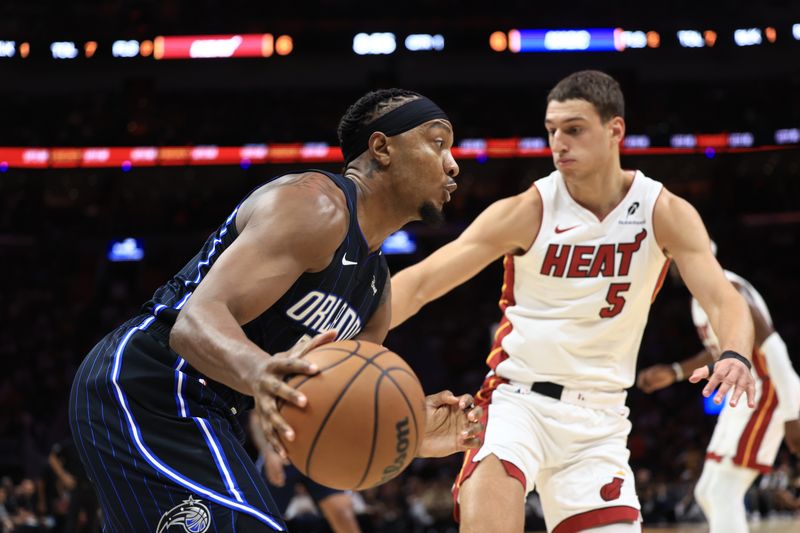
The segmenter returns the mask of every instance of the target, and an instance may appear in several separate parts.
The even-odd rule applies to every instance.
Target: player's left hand
[[[789,450],[796,456],[800,456],[800,420],[797,419],[784,422],[785,435],[784,439]]]
[[[452,392],[446,390],[426,397],[426,430],[418,453],[418,457],[442,457],[471,448],[475,448],[481,445],[481,435],[485,427],[481,421],[483,414],[483,408],[474,406],[472,395],[455,396]]]
[[[728,358],[715,361],[713,368],[713,374],[709,375],[708,365],[695,369],[689,379],[690,383],[697,383],[703,379],[709,380],[702,392],[704,397],[709,397],[717,390],[713,400],[717,404],[721,404],[728,392],[733,388],[729,405],[734,408],[738,403],[740,396],[746,392],[748,407],[755,408],[755,381],[749,368],[742,362],[734,358]]]

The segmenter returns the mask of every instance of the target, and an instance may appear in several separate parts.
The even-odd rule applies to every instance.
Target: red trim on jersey
[[[776,391],[769,378],[763,378],[762,383],[762,391],[759,403],[749,420],[739,440],[736,455],[733,459],[733,463],[743,467],[764,471],[768,471],[772,468],[767,465],[758,465],[757,460],[757,455],[770,422],[778,404]]]
[[[655,222],[655,210],[661,195],[666,188],[662,185],[661,189],[658,194],[655,201],[654,200],[651,215],[651,219],[653,231],[653,237],[657,244],[658,243],[658,239]]]
[[[769,379],[768,370],[764,354],[758,349],[754,348],[752,355],[752,359],[753,365],[757,375],[761,379]]]
[[[707,452],[706,456],[706,460],[711,460],[720,463],[724,457],[713,452]]]
[[[457,523],[460,520],[458,498],[461,484],[471,476],[479,463],[473,461],[480,448],[468,450],[465,454],[461,469],[453,485],[452,492],[454,507],[453,516]],[[488,408],[491,401],[491,397],[494,391],[500,384],[507,383],[507,381],[494,375],[486,378],[481,388],[475,396],[475,405],[483,407],[483,415],[481,421],[484,427],[484,431],[480,435],[481,440],[483,440],[488,422]],[[517,479],[526,487],[526,481],[523,473],[515,466],[505,461],[501,461],[503,464],[508,475]]]
[[[654,302],[663,285],[669,269],[671,261],[671,259],[667,258],[663,266],[651,298],[651,304]]]
[[[544,215],[544,201],[541,193],[538,188],[534,182],[529,189],[536,189],[539,199],[541,206],[540,218],[539,223],[539,227],[530,244],[527,249],[526,249],[519,255],[523,255],[529,252],[533,247],[538,237],[542,230],[542,226]]]
[[[505,315],[505,310],[510,306],[515,305],[514,292],[514,256],[508,253],[504,258],[503,262],[504,268],[504,277],[499,304],[500,309],[503,313],[503,317],[495,333],[495,338],[490,352],[486,360],[487,365],[493,370],[503,361],[509,357],[502,347],[502,340],[512,331],[512,325],[509,320]]]
[[[553,533],[576,533],[588,529],[621,522],[635,522],[639,520],[640,510],[627,506],[616,506],[599,509],[597,509],[574,515],[562,521],[553,529]]]

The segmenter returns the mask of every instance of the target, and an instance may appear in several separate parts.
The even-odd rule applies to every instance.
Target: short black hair
[[[422,97],[419,93],[408,90],[396,88],[374,90],[361,97],[349,107],[339,123],[337,131],[340,147],[344,144],[345,140],[350,138],[365,125],[370,123],[390,111],[410,101]]]
[[[623,94],[619,84],[614,78],[603,72],[595,70],[583,70],[572,74],[561,80],[549,93],[547,99],[548,104],[552,101],[561,102],[572,99],[581,99],[587,101],[593,105],[600,116],[601,120],[605,122],[616,116],[624,117],[625,106]]]

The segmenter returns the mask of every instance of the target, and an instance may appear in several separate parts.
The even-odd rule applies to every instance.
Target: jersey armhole
[[[536,233],[533,237],[529,245],[524,249],[517,253],[509,254],[515,257],[521,257],[526,255],[534,246],[541,232],[544,219],[544,200],[542,194],[540,190],[534,182],[529,189],[535,189],[539,197],[541,205],[541,210],[539,222],[539,227]]]
[[[653,203],[651,215],[650,214],[651,227],[653,235],[653,240],[656,245],[652,248],[659,254],[659,258],[671,261],[672,259],[671,255],[665,252],[658,239],[655,220],[655,212],[659,199],[666,189],[663,184],[660,184],[659,190]]]

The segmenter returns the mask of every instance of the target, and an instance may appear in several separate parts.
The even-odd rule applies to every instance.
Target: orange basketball
[[[284,402],[278,409],[296,433],[294,442],[282,441],[293,464],[302,472],[316,482],[333,488],[359,490],[378,485],[392,479],[408,466],[418,451],[425,428],[425,397],[420,383],[414,372],[399,356],[380,345],[364,341],[340,341],[324,345],[309,352],[303,358],[318,365],[320,372],[314,376],[294,375],[287,382],[307,396],[308,403],[303,409]]]

